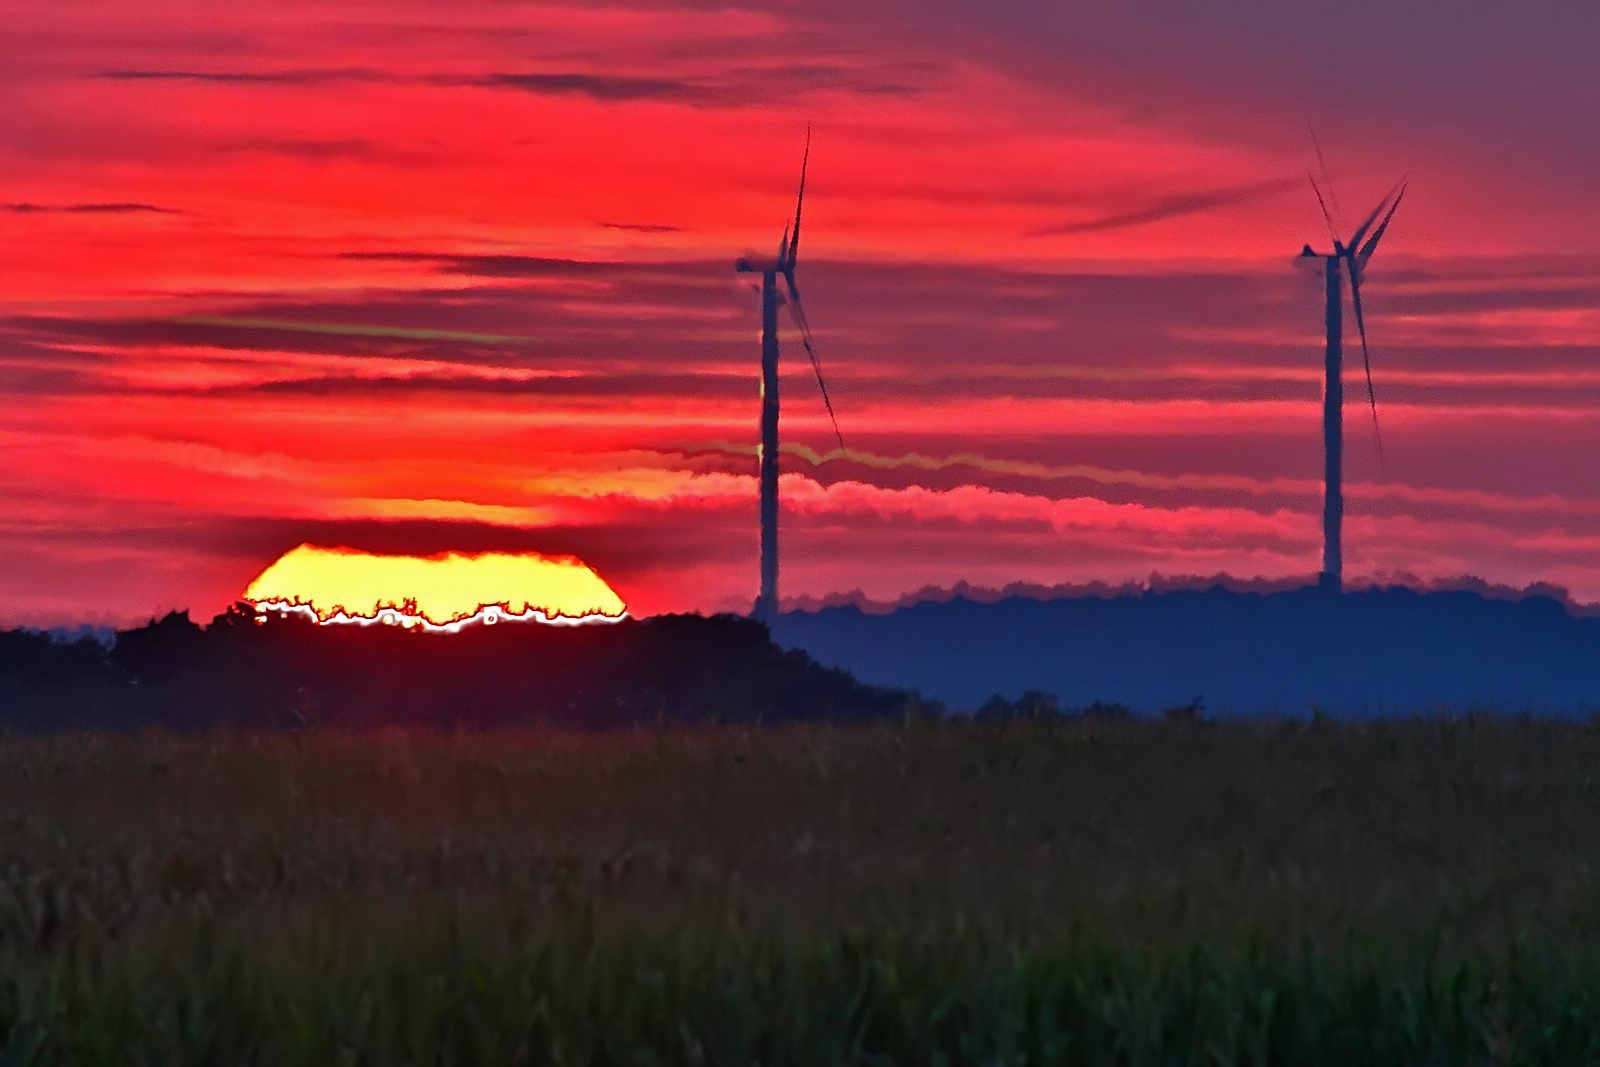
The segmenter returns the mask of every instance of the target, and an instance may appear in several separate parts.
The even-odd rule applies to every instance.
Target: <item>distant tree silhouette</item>
[[[863,686],[841,670],[820,667],[806,653],[775,647],[764,625],[738,616],[671,616],[579,627],[508,623],[475,627],[458,634],[428,634],[390,626],[320,626],[300,616],[258,618],[252,606],[237,603],[202,628],[181,611],[119,634],[109,655],[92,642],[67,648],[35,635],[0,636],[0,673],[54,678],[69,656],[91,657],[112,689],[89,717],[96,723],[127,726],[278,728],[396,724],[431,727],[495,727],[541,723],[583,728],[674,722],[779,722],[805,719],[850,720],[901,715],[912,705],[908,693]],[[63,726],[87,721],[76,713]]]
[[[1124,720],[1132,717],[1132,711],[1124,704],[1112,702],[1104,702],[1096,700],[1082,709],[1079,714],[1082,718],[1100,721],[1111,721]]]
[[[99,678],[107,673],[107,654],[105,648],[91,637],[86,636],[70,641],[57,640],[48,634],[28,631],[0,631],[0,676],[31,681],[57,681],[75,678]]]
[[[1167,723],[1182,724],[1202,724],[1207,721],[1204,712],[1205,707],[1203,698],[1197,696],[1193,700],[1181,705],[1172,706],[1163,711],[1162,717]]]
[[[187,612],[175,611],[141,628],[118,632],[110,657],[111,665],[134,684],[159,684],[199,665],[205,659],[207,643],[202,629],[190,619]]]

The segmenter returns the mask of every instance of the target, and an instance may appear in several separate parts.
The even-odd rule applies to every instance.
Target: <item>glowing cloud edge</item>
[[[520,623],[528,622],[569,627],[617,623],[632,618],[626,610],[615,616],[598,611],[578,616],[546,613],[543,609],[529,608],[521,613],[512,613],[502,605],[486,605],[473,615],[445,623],[436,623],[420,615],[411,615],[393,607],[379,608],[373,617],[339,611],[325,617],[309,604],[290,600],[249,601],[256,610],[258,620],[263,622],[270,613],[281,616],[298,615],[319,625],[398,626],[410,630],[433,633],[456,633],[475,626],[496,625],[503,622]]]

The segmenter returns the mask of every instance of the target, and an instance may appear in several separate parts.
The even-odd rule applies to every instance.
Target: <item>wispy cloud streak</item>
[[[178,210],[147,203],[127,202],[47,204],[28,202],[0,202],[0,212],[19,214],[67,214],[90,215],[142,214],[180,214]]]
[[[1162,196],[1137,206],[1088,219],[1045,226],[1029,231],[1027,237],[1042,237],[1116,230],[1266,200],[1299,186],[1299,178],[1278,178],[1271,180],[1222,188]]]

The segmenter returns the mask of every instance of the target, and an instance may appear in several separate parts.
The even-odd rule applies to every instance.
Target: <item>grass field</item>
[[[1031,721],[582,734],[68,736],[0,741],[0,1064],[467,1064],[1579,1063],[1600,1062],[1600,727],[1479,717],[1355,726]]]

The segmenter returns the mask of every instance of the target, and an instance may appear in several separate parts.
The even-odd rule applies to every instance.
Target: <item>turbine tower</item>
[[[1298,257],[1303,262],[1320,262],[1324,272],[1326,301],[1325,320],[1326,325],[1325,388],[1323,419],[1325,454],[1325,487],[1323,517],[1324,548],[1319,587],[1337,593],[1342,587],[1341,529],[1343,512],[1342,487],[1342,270],[1348,270],[1352,306],[1361,341],[1364,369],[1375,434],[1377,430],[1377,413],[1360,292],[1363,272],[1404,195],[1407,182],[1403,179],[1387,194],[1346,243],[1336,236],[1333,220],[1314,177],[1310,179],[1333,243],[1333,253],[1316,253],[1308,243]],[[1382,463],[1382,435],[1377,436],[1379,456]],[[1373,229],[1381,213],[1382,221]]]
[[[747,254],[735,261],[736,272],[761,274],[762,341],[761,348],[761,439],[759,447],[760,523],[760,589],[754,610],[755,617],[769,621],[778,610],[778,530],[779,384],[778,365],[779,347],[777,306],[786,299],[777,286],[780,275],[784,281],[789,309],[814,369],[827,410],[842,449],[843,443],[804,312],[795,278],[810,136],[808,127],[793,226],[787,225],[774,258]]]

